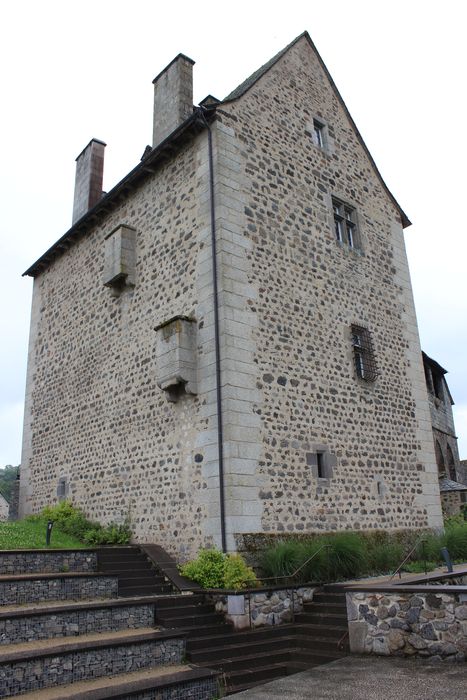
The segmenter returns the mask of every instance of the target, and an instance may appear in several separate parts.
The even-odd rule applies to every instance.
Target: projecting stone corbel
[[[184,394],[197,395],[197,386],[196,377],[197,373],[196,350],[196,320],[185,316],[176,316],[158,325],[155,329],[156,334],[157,384],[166,394],[169,401],[176,402]]]

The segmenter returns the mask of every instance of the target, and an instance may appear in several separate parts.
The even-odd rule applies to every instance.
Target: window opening
[[[357,244],[355,213],[354,209],[345,204],[333,199],[334,226],[336,238],[339,242],[344,243],[351,248],[355,248]]]
[[[318,120],[314,119],[313,122],[313,141],[319,148],[324,148],[324,125],[319,122]]]
[[[353,324],[351,328],[355,367],[358,378],[370,382],[375,381],[378,375],[372,342],[370,333],[367,329]]]
[[[322,452],[317,452],[317,472],[318,478],[325,478],[324,457],[324,453]]]

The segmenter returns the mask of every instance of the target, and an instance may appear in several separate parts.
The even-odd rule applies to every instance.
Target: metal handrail
[[[417,548],[422,542],[426,542],[427,537],[428,536],[424,535],[420,537],[412,548],[389,579],[390,582],[398,573],[401,579],[401,570],[405,563],[406,563]],[[426,556],[424,556],[425,575],[427,575],[427,567]]]
[[[271,580],[280,581],[284,579],[291,579],[295,577],[304,567],[318,555],[323,549],[329,548],[332,546],[329,544],[324,544],[315,552],[304,562],[292,573],[287,575],[281,576],[274,576],[263,578],[261,578],[261,582],[267,581]],[[245,583],[256,582],[253,580],[249,580]]]

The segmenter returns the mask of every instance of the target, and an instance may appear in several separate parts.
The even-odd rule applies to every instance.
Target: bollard
[[[54,522],[49,520],[47,524],[46,537],[46,546],[50,546],[50,541],[52,529]]]
[[[442,547],[444,548],[441,548],[441,553],[446,564],[449,573],[453,571],[453,567],[448,550],[446,547]]]

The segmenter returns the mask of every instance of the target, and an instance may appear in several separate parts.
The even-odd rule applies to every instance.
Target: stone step
[[[333,614],[338,615],[342,617],[346,617],[346,606],[345,602],[339,603],[317,602],[314,601],[309,603],[305,603],[303,611],[308,613],[327,614]]]
[[[0,649],[0,698],[14,696],[27,691],[33,691],[100,677],[114,675],[169,664],[180,664],[184,658],[185,640],[179,633],[161,632],[148,629],[128,630],[109,633],[86,635],[76,638],[66,638],[31,642],[24,644],[11,644]]]
[[[347,618],[341,614],[310,611],[308,611],[296,614],[295,619],[296,623],[306,623],[306,622],[318,625],[326,626],[343,627],[347,626]]]
[[[32,606],[7,606],[0,609],[0,645],[24,643],[31,641],[64,637],[74,637],[85,634],[115,631],[126,629],[146,628],[154,625],[155,611],[155,599],[135,598],[137,599],[111,599],[103,601],[48,603]]]
[[[138,571],[155,571],[153,566],[147,561],[139,561],[135,563],[133,560],[129,561],[109,561],[104,563],[105,569],[105,573],[113,573],[114,571],[121,572],[129,573],[135,570],[136,567]]]
[[[219,613],[213,612],[201,614],[187,614],[186,616],[182,610],[182,616],[166,616],[156,611],[156,622],[164,627],[175,628],[193,627],[197,625],[201,626],[224,622],[224,617]]]
[[[297,634],[304,634],[302,633],[313,635],[320,637],[330,638],[338,640],[348,631],[347,625],[321,625],[303,621],[296,620],[297,629]]]
[[[233,672],[226,677],[226,689],[228,695],[250,689],[273,680],[287,675],[287,664],[281,663],[276,664],[270,664],[260,667],[252,669],[246,669]]]
[[[157,596],[159,595],[164,596],[172,592],[172,588],[170,584],[158,585],[154,584],[142,585],[134,583],[136,585],[128,586],[124,586],[123,588],[119,588],[119,596],[124,597],[132,597],[141,596],[145,597],[150,596]]]
[[[85,700],[106,700],[110,698],[118,700],[124,700],[135,697],[139,700],[152,700],[156,698],[190,698],[194,700],[213,700],[221,695],[219,687],[219,673],[210,669],[196,668],[189,666],[174,665],[174,666],[146,669],[130,673],[120,674],[112,678],[105,677],[93,680],[75,682],[69,685],[52,688],[47,688],[20,695],[21,700]]]
[[[158,609],[169,607],[174,607],[176,604],[180,609],[185,606],[190,606],[200,604],[204,604],[205,600],[205,594],[175,594],[164,598],[159,598],[157,602],[158,606]]]
[[[234,634],[228,644],[219,644],[214,647],[207,647],[195,649],[187,648],[187,658],[194,663],[208,662],[217,664],[218,660],[231,660],[237,657],[242,657],[247,656],[250,658],[267,651],[269,652],[287,650],[294,644],[293,637],[264,638],[248,642],[236,642]]]
[[[194,605],[186,605],[182,606],[178,605],[171,607],[167,606],[162,608],[157,608],[158,612],[165,620],[175,618],[182,617],[197,616],[207,614],[212,614],[213,610],[213,605],[208,603],[202,603]]]
[[[231,643],[239,644],[240,643],[248,644],[250,642],[256,642],[265,639],[286,638],[288,641],[292,635],[294,635],[295,630],[293,625],[280,625],[273,627],[264,627],[253,630],[235,631],[230,627],[221,635],[217,634],[213,636],[212,643],[210,639],[200,635],[191,637],[187,641],[187,650],[201,649],[207,646],[218,646]]]

